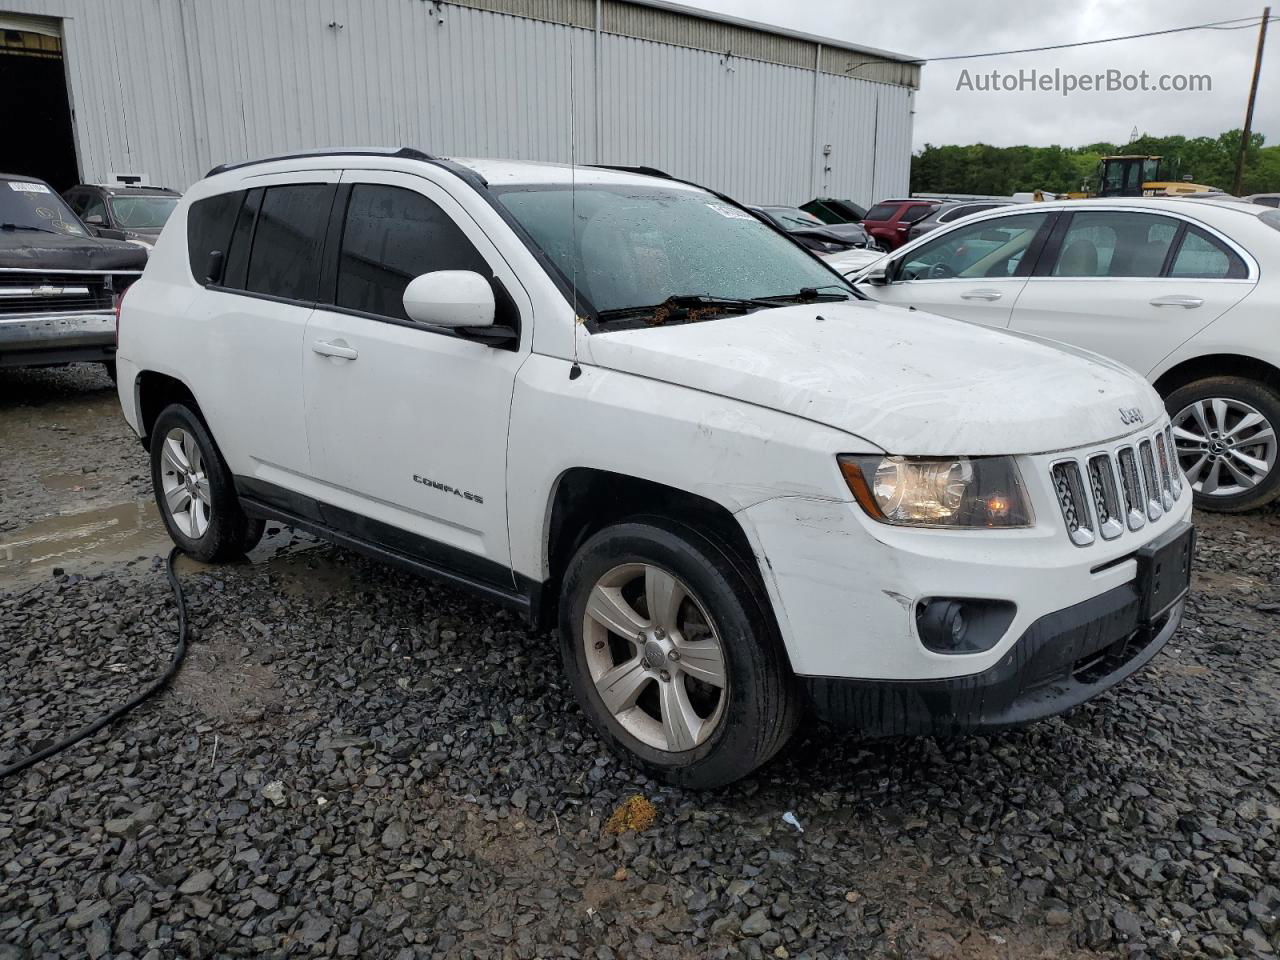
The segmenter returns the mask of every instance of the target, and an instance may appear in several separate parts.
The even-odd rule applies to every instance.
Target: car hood
[[[135,243],[90,237],[81,237],[33,231],[0,230],[0,268],[15,268],[61,270],[142,270],[146,265],[147,251]]]
[[[832,268],[845,275],[861,270],[884,258],[886,254],[880,251],[861,248],[857,248],[837,253],[822,255],[822,259]]]
[[[594,334],[588,340],[592,363],[607,368],[697,389],[798,416],[854,434],[891,453],[907,455],[1030,454],[1100,443],[1132,432],[1133,408],[1150,424],[1164,414],[1159,396],[1138,374],[1124,366],[1085,351],[908,309],[859,301],[791,306],[697,323]]]

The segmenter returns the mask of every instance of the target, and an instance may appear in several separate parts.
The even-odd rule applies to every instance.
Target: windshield
[[[156,229],[162,227],[176,206],[179,198],[167,196],[133,196],[124,195],[112,197],[109,201],[114,220],[122,229]]]
[[[513,187],[497,191],[500,200],[565,276],[576,283],[581,296],[600,312],[660,304],[672,297],[759,298],[793,295],[805,288],[824,287],[854,295],[839,277],[790,241],[746,212],[699,190],[646,186],[607,186],[594,184],[577,187],[575,197],[568,186]],[[571,211],[576,208],[576,229],[571,230]]]
[[[80,237],[88,236],[87,231],[65,202],[45,184],[36,182],[12,180],[2,180],[0,184],[0,228],[49,232]]]

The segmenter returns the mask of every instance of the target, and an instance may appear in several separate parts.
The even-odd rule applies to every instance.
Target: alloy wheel
[[[1193,402],[1178,413],[1172,420],[1174,440],[1179,462],[1195,492],[1207,497],[1227,497],[1247,492],[1263,481],[1275,466],[1277,442],[1273,425],[1255,407],[1236,399],[1213,397]]]
[[[588,597],[582,633],[589,676],[607,710],[627,732],[654,749],[672,752],[687,751],[707,741],[723,718],[728,695],[726,666],[721,641],[713,621],[692,591],[669,571],[649,563],[631,563],[615,567],[599,579]]]
[[[166,508],[177,529],[193,540],[200,539],[209,528],[212,514],[210,487],[199,446],[194,436],[183,428],[174,427],[165,436],[161,452],[161,480]]]

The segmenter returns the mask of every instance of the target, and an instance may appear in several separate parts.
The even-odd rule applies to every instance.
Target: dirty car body
[[[273,160],[214,173],[186,194],[121,312],[119,393],[127,421],[152,449],[158,483],[168,482],[162,444],[208,427],[248,530],[272,517],[510,604],[542,622],[558,620],[564,661],[580,705],[607,743],[669,781],[705,787],[743,776],[783,746],[806,705],[865,734],[966,732],[1024,722],[1064,711],[1132,675],[1166,644],[1181,619],[1192,543],[1190,493],[1168,454],[1168,419],[1155,392],[1129,369],[1091,354],[862,299],[840,276],[729,199],[680,181],[622,171],[503,161],[450,160],[393,151]],[[402,264],[394,281],[336,253],[304,292],[254,294],[256,241],[245,273],[225,272],[273,193],[307,186],[318,249],[343,251],[397,218],[392,202],[419,209],[400,236],[450,235],[429,272]],[[448,288],[448,306],[423,305],[423,290]],[[179,488],[157,486],[157,499],[186,503]],[[385,283],[391,299],[355,301]],[[444,324],[464,299],[469,320]],[[458,267],[464,239],[476,269]]]
[[[0,175],[0,366],[52,365],[77,361],[110,361],[114,353],[114,309],[117,297],[141,274],[146,262],[146,251],[134,244],[94,237],[49,185],[33,178]]]

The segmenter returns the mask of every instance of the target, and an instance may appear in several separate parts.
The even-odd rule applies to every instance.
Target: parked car
[[[861,268],[879,259],[883,253],[876,241],[867,234],[860,224],[826,224],[798,208],[778,206],[750,207],[758,216],[791,236],[842,273]]]
[[[96,235],[135,241],[150,249],[181,196],[178,192],[162,187],[127,185],[80,184],[64,192],[64,198],[80,218]]]
[[[835,273],[729,199],[681,181],[617,170],[489,160],[448,161],[405,149],[307,155],[215,169],[184,196],[120,312],[119,395],[126,420],[148,446],[156,501],[173,541],[205,562],[233,559],[259,542],[265,519],[292,525],[557,624],[561,656],[579,705],[604,742],[669,782],[711,787],[744,776],[781,748],[811,703],[820,716],[870,734],[948,733],[1004,727],[1063,711],[1107,689],[1145,665],[1178,628],[1189,578],[1191,497],[1168,456],[1169,422],[1152,387],[1126,368],[997,331],[866,302]]]
[[[845,200],[830,198],[818,198],[802,205],[801,209],[830,224],[861,222],[867,212],[866,208],[850,200]]]
[[[909,231],[912,225],[926,217],[941,204],[939,200],[891,199],[881,201],[868,211],[862,222],[863,227],[888,251],[894,250],[907,241]]]
[[[1280,193],[1259,193],[1242,198],[1245,200],[1257,204],[1273,207],[1280,207]]]
[[[996,201],[965,201],[941,203],[928,214],[911,225],[908,232],[908,240],[914,240],[941,227],[973,214],[1010,205],[1008,201]]]
[[[1248,510],[1273,500],[1280,489],[1275,429],[1280,428],[1280,345],[1275,328],[1280,305],[1280,213],[1234,199],[1134,198],[1128,199],[1059,201],[981,213],[911,243],[859,277],[859,288],[885,303],[913,306],[952,317],[1057,340],[1111,357],[1140,371],[1156,386],[1173,418],[1178,458],[1195,490],[1197,504],[1209,510]]]
[[[146,252],[134,244],[95,237],[45,181],[30,177],[0,173],[0,367],[55,365],[78,361],[102,361],[113,374],[115,307],[119,295],[141,272],[146,263]]]

